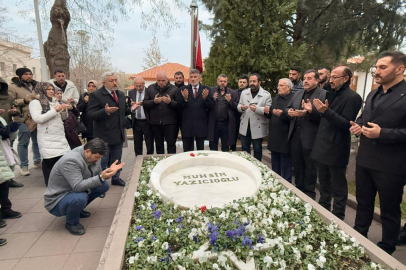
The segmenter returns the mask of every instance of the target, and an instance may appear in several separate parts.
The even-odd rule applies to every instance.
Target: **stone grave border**
[[[134,201],[134,193],[136,192],[144,158],[147,158],[151,156],[137,156],[130,175],[125,186],[120,200],[102,253],[97,270],[122,270],[124,259],[124,250],[133,211]],[[391,269],[406,270],[406,266],[385,252],[344,222],[337,218],[331,213],[314,201],[308,197],[294,186],[275,173],[273,173],[276,179],[282,179],[281,183],[285,188],[290,189],[302,200],[312,205],[314,209],[325,223],[330,224],[330,220],[334,219],[339,228],[349,235],[354,237],[373,261]],[[171,156],[169,155],[154,155],[154,157]]]

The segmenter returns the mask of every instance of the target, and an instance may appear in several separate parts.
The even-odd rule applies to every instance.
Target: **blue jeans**
[[[103,184],[95,188],[91,189],[89,194],[85,192],[72,192],[64,196],[58,203],[50,212],[53,216],[54,215],[58,217],[66,215],[66,223],[71,225],[75,225],[79,223],[80,215],[81,211],[86,208],[85,207],[102,194],[107,192],[109,188],[109,185],[107,181],[104,181]]]
[[[247,132],[245,136],[241,134],[240,138],[242,145],[242,150],[247,152],[247,153],[251,154],[251,142],[252,142],[254,150],[254,157],[260,161],[262,160],[262,146],[263,138],[254,139],[253,140],[251,136],[250,125],[248,125]]]
[[[26,124],[22,123],[19,123],[18,143],[17,148],[18,154],[20,158],[21,162],[21,167],[26,166],[24,167],[28,167],[29,163],[28,154],[28,148],[30,141],[31,137],[32,145],[33,159],[36,164],[41,162],[41,157],[38,146],[37,139],[37,131],[31,132],[27,128]]]
[[[271,152],[271,156],[272,170],[281,176],[289,182],[291,183],[292,182],[291,178],[292,174],[292,163],[291,154],[289,153],[285,153]]]
[[[103,170],[104,170],[111,166],[111,164],[118,160],[118,164],[120,164],[122,155],[123,143],[118,143],[120,144],[108,144],[108,149],[105,155],[102,157],[101,162],[101,166]],[[120,174],[121,170],[118,170],[116,174],[112,176],[112,181],[116,181],[120,179]]]

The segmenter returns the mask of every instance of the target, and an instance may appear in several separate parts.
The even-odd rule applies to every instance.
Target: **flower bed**
[[[261,171],[263,180],[259,193],[254,198],[244,198],[229,204],[224,207],[208,209],[204,206],[195,209],[185,210],[171,203],[163,203],[158,193],[154,193],[149,187],[148,183],[152,169],[162,158],[149,158],[144,161],[135,198],[133,216],[126,243],[124,269],[383,269],[383,267],[371,261],[364,252],[364,248],[358,244],[356,240],[340,229],[332,221],[330,225],[326,225],[308,203],[304,203],[291,190],[287,190],[272,174],[265,165],[244,154],[239,154],[254,163]]]

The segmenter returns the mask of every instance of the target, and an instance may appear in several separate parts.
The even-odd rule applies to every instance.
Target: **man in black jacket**
[[[87,92],[81,94],[77,107],[81,113],[80,117],[82,122],[84,123],[86,127],[86,131],[82,133],[82,138],[86,138],[87,142],[93,139],[93,121],[90,121],[87,116],[87,109],[90,96],[90,94],[97,90],[97,81],[93,80],[90,80],[87,84]]]
[[[124,93],[118,90],[117,82],[117,78],[114,72],[107,72],[102,75],[103,87],[90,94],[88,109],[88,117],[90,121],[93,121],[93,134],[94,138],[99,138],[108,144],[108,150],[101,160],[101,165],[103,170],[109,167],[117,160],[121,163],[122,150],[126,135],[125,130],[126,120],[125,116],[131,113],[130,109],[127,105]],[[111,184],[114,185],[125,186],[125,182],[120,177],[120,171],[116,171],[118,172],[112,176]]]
[[[214,107],[214,102],[210,87],[200,84],[201,79],[200,72],[196,69],[191,69],[189,75],[189,85],[184,87],[180,88],[177,97],[178,105],[182,110],[182,128],[181,128],[183,144],[183,148],[185,152],[194,150],[194,141],[196,141],[197,150],[204,150],[204,141],[208,134],[208,110]]]
[[[236,112],[239,99],[237,93],[233,89],[227,88],[228,77],[224,74],[220,74],[217,79],[217,86],[212,88],[213,92],[214,92],[213,97],[215,104],[213,108],[209,112],[208,138],[210,150],[214,151],[218,151],[218,146],[219,138],[221,138],[221,150],[228,153],[229,149],[230,143],[234,142],[236,137],[235,116],[235,110]]]
[[[292,160],[295,176],[295,184],[297,188],[313,199],[315,199],[316,194],[315,189],[317,178],[317,163],[310,156],[319,126],[320,118],[320,114],[312,104],[314,99],[319,99],[324,102],[326,91],[318,87],[317,88],[318,78],[318,73],[314,70],[307,70],[304,75],[304,89],[299,90],[295,93],[288,107],[288,114],[291,119],[288,137],[290,141],[291,145]]]
[[[289,182],[291,182],[292,170],[292,163],[290,151],[290,144],[288,141],[288,136],[290,121],[285,109],[292,99],[293,95],[291,88],[293,87],[293,83],[287,78],[279,79],[278,88],[278,95],[273,98],[271,107],[265,107],[264,111],[270,119],[269,126],[268,149],[271,153],[272,170],[281,176]]]
[[[178,90],[176,86],[170,84],[165,71],[159,71],[156,76],[157,80],[157,83],[151,85],[147,88],[143,102],[143,106],[146,112],[153,134],[156,146],[156,150],[157,154],[164,154],[164,140],[167,142],[167,153],[172,154],[176,153],[176,141],[178,133],[177,116],[177,106],[176,95]]]
[[[382,226],[382,241],[378,243],[379,247],[391,255],[396,249],[396,243],[400,226],[401,212],[400,205],[406,178],[406,168],[405,164],[406,156],[406,83],[404,76],[406,61],[406,56],[401,52],[397,51],[380,53],[373,73],[375,80],[380,86],[368,95],[362,114],[355,123],[351,122],[352,126],[349,130],[357,136],[361,136],[356,163],[356,197],[358,203],[354,229],[366,237],[371,224],[374,210],[374,203],[377,191],[379,195]]]
[[[237,104],[239,101],[240,97],[243,90],[247,89],[249,80],[248,76],[244,74],[239,77],[238,84],[238,89],[235,90],[236,94],[237,92],[238,97]],[[236,151],[236,146],[237,140],[239,136],[239,132],[241,113],[237,110],[236,109],[235,116],[236,123],[235,126],[235,130],[236,134],[235,138],[233,142],[230,142],[231,145],[230,148],[231,151]]]
[[[318,162],[319,170],[320,194],[319,204],[331,212],[331,199],[334,198],[334,201],[332,213],[344,221],[348,193],[348,189],[346,175],[346,169],[349,160],[351,141],[351,136],[349,129],[351,126],[350,121],[354,121],[362,105],[362,98],[354,91],[349,88],[352,76],[351,70],[345,66],[339,66],[332,71],[330,79],[330,84],[334,92],[327,92],[325,103],[321,102],[318,98],[313,100],[313,104],[321,115],[321,119],[316,139],[313,148],[311,157]]]

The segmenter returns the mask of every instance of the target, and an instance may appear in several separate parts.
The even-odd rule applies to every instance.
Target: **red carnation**
[[[207,207],[205,206],[203,206],[199,208],[202,212],[203,214],[207,209]]]
[[[194,153],[190,153],[191,158],[192,157],[195,157]]]

